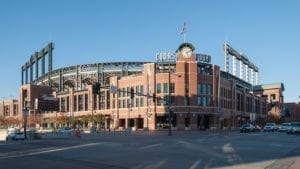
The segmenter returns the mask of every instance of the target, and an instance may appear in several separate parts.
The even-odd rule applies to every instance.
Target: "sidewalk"
[[[287,168],[289,169],[300,169],[300,157],[297,157],[295,161],[293,162],[295,163],[290,164],[292,165]]]

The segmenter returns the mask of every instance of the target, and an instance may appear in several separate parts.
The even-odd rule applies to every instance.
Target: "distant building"
[[[285,110],[285,114],[284,114],[287,121],[300,121],[300,106],[299,102],[297,103],[285,103],[284,106]]]
[[[62,68],[44,73],[40,76],[27,78],[28,73],[21,79],[30,84],[24,84],[20,89],[20,95],[17,103],[19,118],[23,119],[23,109],[28,110],[29,124],[36,124],[45,128],[54,128],[67,125],[72,127],[89,128],[94,124],[98,127],[121,130],[130,127],[137,130],[147,128],[153,130],[169,128],[170,123],[173,129],[184,130],[192,130],[239,127],[243,123],[255,123],[260,124],[266,122],[268,115],[277,114],[278,110],[273,110],[270,104],[282,108],[283,99],[282,92],[284,91],[283,84],[275,85],[277,90],[271,91],[263,85],[255,86],[227,72],[221,71],[219,66],[211,64],[211,56],[195,53],[195,47],[189,43],[182,43],[174,53],[165,53],[157,54],[155,62],[120,62],[85,64]],[[23,71],[32,70],[35,62],[30,62],[23,66]],[[95,91],[95,83],[100,83],[100,91]],[[45,99],[45,93],[47,97],[52,95],[55,99]],[[36,56],[36,62],[40,59]],[[269,95],[273,95],[271,101]]]
[[[20,114],[20,112],[18,108],[18,101],[13,99],[9,100],[4,100],[1,102],[0,103],[0,129],[2,125],[3,126],[8,126],[16,124],[21,124],[22,122],[22,114]]]

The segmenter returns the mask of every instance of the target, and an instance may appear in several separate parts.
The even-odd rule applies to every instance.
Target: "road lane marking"
[[[104,142],[100,143],[92,143],[80,145],[73,146],[60,148],[45,148],[45,150],[41,149],[36,150],[38,151],[31,152],[33,151],[25,152],[27,151],[21,152],[23,151],[17,152],[12,153],[12,154],[8,152],[6,155],[7,156],[0,156],[0,159],[14,158],[18,157],[31,156],[36,155],[49,153],[53,152],[57,152],[60,151],[73,149],[86,147],[98,145],[104,144]]]
[[[195,161],[191,167],[188,169],[196,169],[197,167],[201,162],[201,160],[196,160],[198,161]]]
[[[144,146],[139,148],[139,149],[143,150],[141,149],[147,149],[159,146],[163,145],[160,143],[158,144],[156,144]]]
[[[144,169],[156,169],[163,168],[163,166],[166,162],[166,160],[162,160],[164,161],[155,162],[148,166],[144,167]]]

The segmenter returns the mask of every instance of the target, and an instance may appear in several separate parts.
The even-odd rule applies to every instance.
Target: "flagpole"
[[[184,22],[183,27],[181,29],[180,34],[183,35],[183,41],[185,44],[186,40],[186,22]]]

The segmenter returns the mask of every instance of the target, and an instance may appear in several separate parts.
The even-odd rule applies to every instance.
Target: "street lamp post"
[[[170,91],[170,82],[171,84],[170,80],[171,82],[170,76],[171,78],[171,71],[170,66],[169,64],[168,79],[168,109],[169,113],[168,111],[169,115],[168,113],[169,128],[169,136],[172,136],[172,132],[171,119],[171,107],[170,105],[171,103],[170,98],[171,100]]]
[[[27,139],[27,134],[26,132],[27,128],[26,130],[27,126],[27,121],[28,113],[28,109],[26,106],[25,109],[23,111],[24,125],[23,123],[24,127],[24,138]]]
[[[171,107],[172,107],[171,105],[171,64],[169,64],[168,73],[168,100],[167,105],[168,103],[168,117],[169,121],[168,119],[169,127],[169,136],[172,136],[172,112]],[[177,77],[181,77],[181,75],[177,75]],[[174,73],[172,75],[176,74],[175,75],[177,74],[175,73]]]

